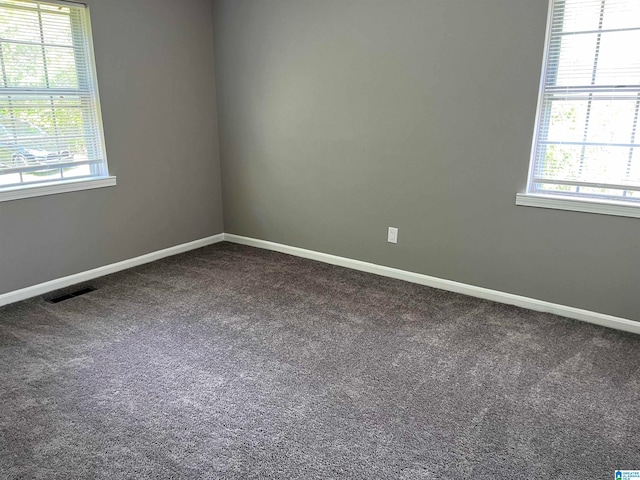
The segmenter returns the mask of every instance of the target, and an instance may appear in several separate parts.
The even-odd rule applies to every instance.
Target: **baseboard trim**
[[[640,322],[577,308],[462,283],[343,257],[248,237],[224,233],[179,245],[126,260],[0,295],[0,307],[38,296],[124,270],[189,251],[224,241],[245,245],[278,252],[396,279],[497,302],[525,308],[536,311],[550,313],[623,331],[640,334]]]
[[[525,308],[536,311],[550,313],[619,330],[640,334],[640,322],[545,301],[448,280],[347,258],[272,242],[225,233],[224,237],[225,241],[283,253],[383,276],[406,281],[435,288],[493,301]]]
[[[213,236],[182,244],[112,264],[46,282],[33,286],[0,295],[0,307],[6,305],[38,296],[107,275],[182,253],[224,241],[224,234],[219,234]]]

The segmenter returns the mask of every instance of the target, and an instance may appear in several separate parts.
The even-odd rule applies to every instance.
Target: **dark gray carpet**
[[[640,337],[573,321],[279,254],[223,243],[93,281],[100,290],[56,305],[35,299],[0,309],[0,477],[4,479],[162,478],[299,479],[548,479],[552,478],[609,479],[616,468],[640,468]]]

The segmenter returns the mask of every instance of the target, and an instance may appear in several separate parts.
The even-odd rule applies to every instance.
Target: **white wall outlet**
[[[397,244],[398,242],[398,228],[393,227],[389,227],[388,230],[388,242],[391,243]]]

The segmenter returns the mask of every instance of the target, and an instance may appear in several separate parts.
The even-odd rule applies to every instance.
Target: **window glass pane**
[[[31,2],[26,2],[22,0],[2,0],[2,3],[7,5],[11,5],[19,7],[23,9],[37,9],[38,7],[39,6],[35,3]]]
[[[63,87],[74,88],[78,88],[78,81],[76,72],[75,57],[74,52],[71,48],[57,47],[45,47],[47,63],[47,68],[49,87],[54,88],[59,88]]]
[[[7,102],[0,101],[0,135],[3,131],[8,137],[4,140],[5,146],[11,146],[15,152],[22,153],[26,150],[39,150],[40,154],[32,155],[33,160],[45,158],[50,163],[56,161],[66,161],[70,158],[77,160],[87,160],[86,130],[80,98],[64,98],[53,100],[25,100],[13,102],[11,109],[7,107]]]
[[[89,165],[79,165],[81,166],[68,167],[63,169],[64,178],[72,178],[87,177],[92,175],[91,166]]]
[[[33,166],[44,163],[51,164],[71,160],[71,153],[64,139],[50,134],[40,125],[24,120],[8,117],[0,117],[0,142],[7,153],[7,157],[11,156],[13,166]],[[39,111],[37,117],[42,118],[46,116],[46,111]],[[42,126],[51,121],[49,117],[48,122],[41,122]],[[32,120],[37,115],[31,115]]]
[[[554,65],[557,69],[557,78],[555,84],[560,86],[583,85],[590,85],[592,80],[594,56],[597,43],[597,35],[593,34],[582,34],[584,35],[568,36],[561,37],[560,52],[552,52],[549,61],[553,70]]]
[[[45,181],[61,180],[63,178],[60,169],[56,168],[42,168],[41,170],[35,171],[30,171],[22,175],[23,179],[23,183],[41,183]]]
[[[582,169],[580,173],[580,180],[586,182],[593,183],[626,184],[630,183],[627,177],[627,169],[629,157],[629,147],[599,146],[590,146],[584,148],[584,160],[582,163]]]
[[[539,159],[536,163],[535,174],[536,178],[555,179],[578,180],[580,169],[582,147],[574,145],[552,144],[541,147],[539,155]]]
[[[73,46],[72,31],[70,17],[65,15],[42,13],[42,22],[43,34],[45,43],[66,46]]]
[[[552,142],[579,142],[583,141],[588,108],[588,100],[575,101],[564,100],[553,101],[550,105],[550,114],[547,139]]]
[[[535,172],[536,178],[552,180],[565,180],[573,182],[600,183],[623,185],[640,186],[638,182],[638,168],[630,169],[630,147],[602,146],[587,146],[554,144],[545,146],[540,153],[542,157],[537,164]]]
[[[640,42],[640,30],[633,31],[613,32],[601,34],[601,36],[596,78],[596,85],[640,85]]]
[[[636,102],[632,100],[612,100],[603,99],[591,101],[591,106],[588,130],[587,131],[587,142],[608,143],[630,143],[633,123],[636,107]]]
[[[41,42],[38,16],[37,12],[33,11],[18,10],[5,8],[0,7],[0,38],[7,40],[11,40],[33,42]]]
[[[640,23],[640,1],[614,1],[608,0],[605,4],[602,29],[615,29],[632,28],[637,27]]]
[[[6,173],[8,172],[7,168],[9,168],[0,162],[0,187],[6,187],[13,186],[21,184],[21,174],[13,172]]]
[[[0,168],[11,168],[13,165],[13,156],[14,152],[13,145],[9,143],[12,139],[8,139],[3,127],[0,126]]]
[[[44,64],[42,47],[30,45],[4,43],[2,49],[4,60],[7,84],[10,87],[37,87],[46,88]]]

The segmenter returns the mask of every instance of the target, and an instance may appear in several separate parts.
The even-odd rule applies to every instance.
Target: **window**
[[[88,10],[85,5],[58,1],[0,0],[0,200],[4,200],[115,184],[108,174],[101,122]]]
[[[592,203],[586,210],[598,213],[617,213],[630,216],[640,216],[640,0],[551,0],[545,59],[527,193],[518,197],[518,204],[572,209],[579,204]],[[598,203],[606,205],[601,209],[592,206]],[[536,196],[552,200],[535,200]],[[618,210],[610,205],[621,206]]]

